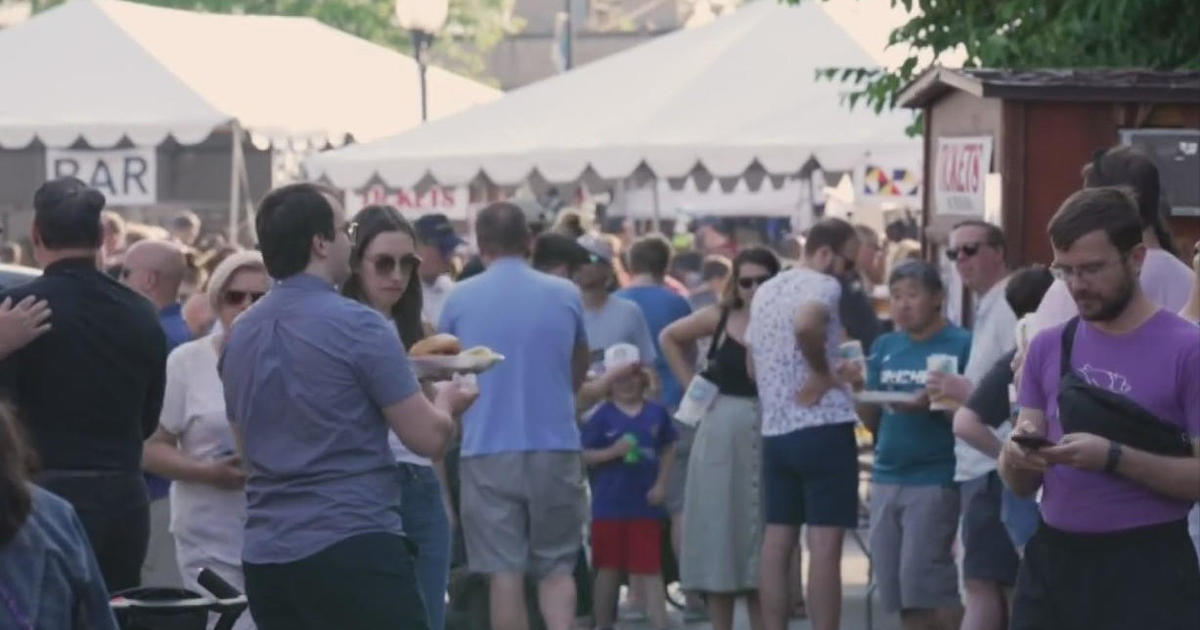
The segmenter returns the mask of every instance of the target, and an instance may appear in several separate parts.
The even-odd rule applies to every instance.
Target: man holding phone
[[[1048,225],[1057,275],[1067,282],[1081,318],[1042,332],[1031,342],[1021,382],[1017,428],[1001,450],[1000,473],[1013,492],[1027,497],[1043,487],[1040,526],[1026,547],[1014,604],[1011,629],[1101,630],[1137,627],[1184,630],[1200,627],[1200,566],[1187,534],[1185,515],[1200,496],[1200,347],[1193,325],[1152,303],[1136,281],[1146,254],[1136,204],[1127,193],[1113,187],[1082,190],[1068,199]]]

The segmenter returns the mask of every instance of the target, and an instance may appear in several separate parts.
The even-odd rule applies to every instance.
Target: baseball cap
[[[631,364],[640,362],[640,352],[637,346],[627,343],[618,343],[606,348],[604,355],[604,370],[608,371]]]
[[[434,213],[421,216],[413,224],[419,240],[435,246],[441,251],[443,255],[448,256],[456,249],[466,242],[457,235],[452,224],[446,215],[439,213]]]
[[[577,239],[577,243],[585,249],[592,255],[601,259],[607,263],[611,263],[614,257],[614,253],[611,244],[605,239],[595,234],[587,233]]]

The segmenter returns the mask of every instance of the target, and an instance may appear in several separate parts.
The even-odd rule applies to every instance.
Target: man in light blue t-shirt
[[[524,259],[532,238],[521,209],[509,203],[494,203],[480,212],[476,220],[477,239],[486,272],[459,283],[447,299],[440,318],[439,330],[457,336],[464,348],[485,345],[507,358],[478,377],[481,398],[463,418],[460,476],[461,519],[470,571],[490,575],[491,625],[497,628],[517,627],[525,617],[524,576],[530,574],[539,580],[540,608],[549,630],[568,630],[575,619],[575,589],[573,575],[587,508],[574,396],[587,373],[588,345],[579,290],[569,281],[534,270]]]

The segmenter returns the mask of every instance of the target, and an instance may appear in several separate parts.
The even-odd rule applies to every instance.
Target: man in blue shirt
[[[482,210],[476,219],[476,236],[486,271],[458,284],[447,299],[440,318],[440,331],[456,335],[464,348],[486,345],[507,359],[479,376],[480,400],[464,415],[460,470],[462,527],[471,571],[490,575],[491,627],[497,630],[526,629],[524,574],[538,578],[540,608],[548,630],[569,630],[574,620],[576,592],[572,573],[582,541],[581,532],[587,509],[574,397],[587,371],[588,347],[579,292],[569,281],[533,270],[526,261],[532,238],[522,210],[511,203],[495,203]]]
[[[334,287],[350,275],[349,256],[357,226],[344,220],[341,205],[331,194],[311,184],[294,184],[273,191],[262,200],[255,220],[265,264],[276,284],[268,294],[234,322],[220,365],[227,409],[244,463],[248,464],[246,529],[243,560],[250,610],[259,630],[309,628],[425,630],[428,626],[399,512],[401,478],[386,440],[389,428],[411,452],[439,458],[453,434],[452,415],[469,405],[474,395],[452,383],[438,384],[432,405],[420,390],[395,327],[369,307],[341,297]]]
[[[183,319],[179,294],[186,267],[185,255],[178,244],[163,240],[142,240],[128,248],[121,272],[121,280],[128,287],[149,300],[157,311],[160,324],[166,336],[168,353],[178,346],[190,340],[191,334]],[[170,521],[169,480],[151,473],[144,473],[147,491],[150,501],[150,537],[142,573],[143,583],[159,586],[183,586],[176,560],[174,545],[168,530]]]

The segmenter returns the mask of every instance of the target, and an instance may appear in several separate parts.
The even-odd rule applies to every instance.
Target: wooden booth
[[[1189,253],[1200,232],[1200,72],[1165,72],[1130,70],[1037,70],[949,69],[933,67],[904,88],[898,97],[901,105],[924,112],[924,220],[927,248],[940,248],[953,224],[966,218],[982,218],[1001,225],[1008,241],[1010,264],[1050,263],[1052,255],[1045,227],[1064,199],[1082,186],[1081,170],[1096,150],[1122,143],[1140,146],[1159,164],[1165,198],[1171,207],[1168,223],[1179,251]]]

